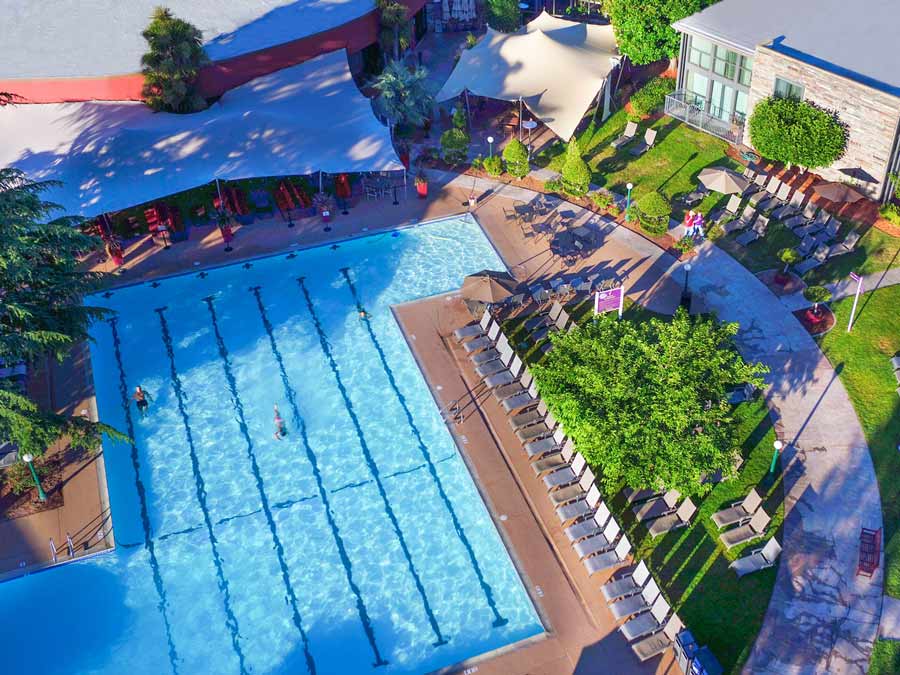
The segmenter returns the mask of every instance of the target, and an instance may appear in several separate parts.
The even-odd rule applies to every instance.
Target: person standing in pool
[[[274,419],[275,431],[273,436],[277,440],[282,440],[285,434],[285,425],[284,421],[281,417],[278,408],[277,404],[273,404],[274,412]]]
[[[136,402],[137,407],[141,417],[145,416],[149,406],[149,402],[153,399],[148,392],[144,391],[140,385],[137,385],[133,394],[133,398]]]

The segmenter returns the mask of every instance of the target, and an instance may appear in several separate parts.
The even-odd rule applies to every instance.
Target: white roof
[[[472,49],[464,51],[454,70],[437,96],[437,100],[448,100],[467,90],[472,94],[510,101],[521,99],[530,110],[561,138],[569,139],[613,68],[618,54],[612,27],[607,25],[593,25],[561,20],[544,12],[521,30],[508,35],[489,28],[483,39]]]
[[[147,27],[154,8],[163,3],[176,17],[186,20],[202,31],[208,55],[213,60],[221,60],[295,40],[339,26],[375,10],[374,0],[165,0],[27,0],[3,0],[0,4],[3,28],[0,44],[0,79],[32,79],[48,77],[99,77],[140,72],[140,60],[147,46],[141,34]]]
[[[49,189],[45,198],[63,206],[66,213],[92,216],[125,208],[194,187],[217,178],[227,179],[312,173],[321,170],[329,173],[402,169],[386,128],[375,118],[368,100],[359,92],[350,73],[344,49],[320,56],[303,63],[254,80],[226,93],[219,102],[206,111],[189,115],[154,113],[141,103],[93,102],[0,106],[0,166],[17,166],[35,180],[59,180],[63,185]]]

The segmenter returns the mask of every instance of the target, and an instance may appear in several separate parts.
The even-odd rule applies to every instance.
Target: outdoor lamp
[[[630,210],[631,196],[631,192],[634,186],[630,181],[626,186],[627,190],[626,202],[625,219],[626,222],[630,222]]]
[[[770,474],[774,474],[776,463],[779,455],[785,444],[780,440],[776,440],[773,444],[774,450],[772,460],[769,471]]]
[[[33,480],[38,491],[38,496],[40,501],[46,501],[46,495],[44,492],[33,464],[34,457],[30,453],[26,453],[21,456],[22,461],[26,463],[30,470]]]
[[[494,141],[494,140],[493,136],[488,136],[486,140],[489,144],[489,157],[492,157],[492,145]]]

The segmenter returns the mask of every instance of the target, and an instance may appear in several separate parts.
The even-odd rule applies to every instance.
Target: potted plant
[[[324,192],[317,192],[313,198],[313,204],[317,212],[321,215],[323,222],[329,222],[331,218],[331,212],[334,206],[334,202],[331,196]]]
[[[812,324],[817,324],[825,318],[820,308],[820,304],[827,303],[831,298],[831,292],[826,288],[822,286],[810,286],[804,290],[804,296],[808,301],[813,303],[813,307],[807,311],[807,316]]]
[[[775,275],[775,282],[783,286],[790,280],[789,269],[792,265],[798,264],[803,257],[793,248],[788,247],[781,249],[778,253],[778,257],[785,265],[783,269]]]
[[[428,194],[428,177],[421,169],[416,175],[414,180],[418,196],[422,199],[426,198]]]

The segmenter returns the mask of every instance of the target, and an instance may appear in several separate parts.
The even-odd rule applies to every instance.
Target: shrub
[[[803,294],[806,300],[813,303],[813,311],[818,313],[818,304],[828,302],[831,298],[831,292],[826,288],[822,286],[809,286],[804,290]]]
[[[632,95],[630,99],[631,112],[629,118],[636,121],[651,114],[665,103],[665,97],[675,90],[675,80],[671,78],[657,77],[649,81],[639,90]]]
[[[674,247],[682,253],[686,253],[692,250],[695,246],[695,242],[693,238],[689,236],[684,236],[679,240],[675,243]]]
[[[443,158],[448,164],[455,165],[461,163],[466,159],[470,140],[468,135],[463,130],[456,128],[445,130],[441,136],[440,140]]]
[[[896,225],[900,225],[900,206],[892,203],[889,203],[880,208],[880,215],[890,222]]]
[[[466,36],[466,49],[472,49],[476,45],[478,41],[476,37],[473,33],[469,32]]]
[[[517,0],[487,0],[486,4],[487,14],[487,22],[490,27],[500,32],[509,33],[515,32],[519,28],[520,12]]]
[[[141,62],[144,79],[142,94],[148,106],[157,111],[167,111],[177,113],[190,113],[207,108],[206,102],[197,89],[196,82],[200,69],[209,62],[202,44],[202,32],[189,23],[174,16],[168,8],[158,7],[153,11],[150,25],[141,33],[148,44],[148,50],[142,57]]]
[[[587,196],[596,208],[605,210],[612,204],[614,203],[614,197],[606,191],[596,190],[591,192]]]
[[[34,481],[30,470],[23,461],[17,461],[3,471],[3,483],[14,495],[20,495],[35,488]],[[45,458],[39,457],[34,459],[33,466],[41,481],[45,480],[49,474],[49,469],[45,463]]]
[[[500,176],[503,172],[503,164],[501,158],[495,155],[483,160],[483,165],[486,172],[491,176],[495,177]]]
[[[663,236],[668,230],[668,222],[671,211],[671,204],[659,193],[654,191],[646,194],[636,201],[633,207],[642,228],[648,233],[655,236]]]
[[[564,192],[562,182],[558,179],[552,179],[544,182],[544,191],[550,193],[560,193]]]
[[[484,157],[480,154],[471,160],[471,168],[476,170],[480,170],[484,169]]]
[[[454,128],[466,131],[467,126],[467,117],[463,105],[456,105],[452,114],[452,123]]]
[[[813,168],[831,165],[843,155],[847,142],[847,127],[838,117],[837,113],[820,108],[809,102],[786,98],[770,97],[757,103],[748,123],[751,141],[756,150],[770,159],[787,164]]]
[[[802,257],[794,248],[787,247],[779,250],[778,255],[779,260],[785,264],[782,274],[786,274],[791,266],[799,263]]]
[[[590,169],[582,157],[577,140],[573,138],[567,145],[565,158],[561,172],[562,187],[565,192],[576,197],[584,196],[589,189],[591,178]]]
[[[523,178],[529,173],[530,169],[527,148],[522,142],[514,137],[506,146],[503,151],[503,158],[506,163],[506,171],[516,178]]]

